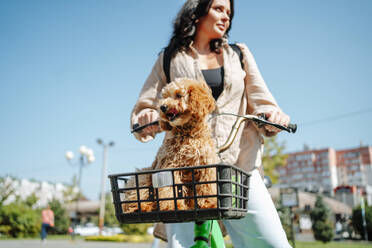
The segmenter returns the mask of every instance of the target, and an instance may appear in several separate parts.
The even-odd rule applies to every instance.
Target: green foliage
[[[14,189],[12,187],[11,183],[4,178],[0,178],[0,207],[3,203],[3,202],[7,200],[9,196],[13,194],[14,193]],[[0,231],[1,233],[1,229]]]
[[[285,209],[284,207],[282,208],[277,209],[283,228],[284,229],[288,240],[292,240],[291,222],[291,217],[289,208],[286,207]]]
[[[23,202],[19,201],[3,206],[5,205],[0,206],[0,231],[6,235],[12,237],[32,237],[38,235],[40,231],[41,223],[40,215],[40,211],[33,210],[30,206]]]
[[[321,241],[324,243],[331,241],[333,237],[333,229],[331,224],[328,220],[330,212],[329,210],[324,203],[321,195],[318,195],[315,204],[314,208],[311,210],[310,215],[312,222],[312,229],[314,234],[314,238],[317,240]]]
[[[65,208],[60,201],[56,199],[51,200],[49,203],[51,209],[54,213],[54,218],[55,216],[54,222],[55,226],[54,227],[50,229],[50,233],[53,234],[66,234],[68,230],[69,224],[69,217],[67,212]]]
[[[26,198],[23,202],[25,205],[31,208],[33,208],[36,203],[37,203],[38,199],[38,198],[35,193],[32,193],[31,195]],[[18,201],[20,201],[19,198]]]
[[[364,234],[363,223],[362,219],[361,206],[357,206],[359,207],[354,208],[352,214],[352,224],[357,233],[359,233],[365,240]],[[365,209],[365,215],[367,228],[368,238],[370,240],[372,240],[372,206],[366,206]]]
[[[112,195],[111,193],[107,193],[105,196],[105,214],[104,218],[105,222],[105,226],[118,226],[119,224],[115,214],[115,208],[113,202]]]
[[[112,194],[110,193],[106,193],[105,196],[105,209],[104,222],[104,226],[115,227],[119,226],[119,223],[116,217],[115,213],[115,209],[112,198]],[[90,220],[98,226],[99,224],[99,216],[92,216]]]
[[[143,235],[147,234],[147,229],[153,225],[151,224],[122,224],[121,227],[125,234],[131,235],[134,234]]]
[[[284,154],[285,145],[284,142],[280,143],[277,141],[275,136],[269,138],[265,138],[265,146],[264,153],[262,158],[262,162],[264,170],[265,175],[269,176],[273,183],[276,183],[278,179],[278,175],[275,169],[280,166],[284,166],[286,164],[286,160],[288,156],[288,155]]]

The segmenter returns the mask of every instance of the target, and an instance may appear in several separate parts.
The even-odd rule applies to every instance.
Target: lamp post
[[[73,236],[72,236],[74,239],[76,224],[77,226],[78,213],[79,207],[79,203],[81,192],[81,186],[82,168],[88,164],[93,163],[95,160],[94,154],[92,149],[90,149],[83,145],[79,149],[80,156],[79,161],[79,166],[78,179],[77,183],[78,185],[78,195],[76,199],[76,206],[74,219],[73,224]],[[78,162],[77,161],[73,161],[74,157],[74,153],[72,151],[68,151],[64,154],[67,160],[70,164],[74,165]]]
[[[101,140],[103,139],[97,139],[97,142],[98,144],[103,146],[103,163],[101,177],[101,193],[100,202],[99,221],[99,234],[102,235],[102,232],[104,224],[105,204],[105,182],[106,177],[107,157],[107,153],[108,147],[110,147],[114,146],[115,143],[113,142],[112,141],[107,144],[106,144]]]

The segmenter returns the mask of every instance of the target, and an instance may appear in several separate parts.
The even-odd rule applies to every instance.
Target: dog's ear
[[[189,85],[188,90],[189,100],[189,104],[191,104],[193,109],[198,113],[203,116],[206,116],[214,111],[215,107],[215,101],[212,95],[211,90],[208,85],[204,82],[198,82]]]
[[[159,122],[160,128],[161,130],[166,131],[171,131],[173,127],[166,121],[160,120]]]

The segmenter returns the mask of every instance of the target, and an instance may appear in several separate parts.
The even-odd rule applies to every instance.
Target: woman
[[[241,115],[248,114],[265,114],[269,121],[282,125],[287,126],[289,122],[289,117],[281,111],[267,87],[247,46],[243,44],[238,44],[243,54],[244,70],[238,54],[234,52],[227,42],[227,37],[234,14],[234,0],[188,0],[181,9],[175,21],[173,35],[167,47],[169,53],[171,57],[169,80],[185,77],[197,79],[204,79],[211,88],[217,104],[215,113],[227,112]],[[271,136],[276,134],[280,130],[270,127],[259,129],[253,124],[248,123],[238,133],[232,146],[220,156],[223,162],[236,165],[245,170],[252,172],[250,185],[247,217],[240,220],[225,220],[224,223],[235,247],[290,247],[287,240],[274,205],[258,171],[261,164],[263,141],[262,135]],[[163,69],[163,52],[159,56],[151,73],[145,83],[132,113],[131,122],[143,125],[158,119],[156,104],[161,90],[167,83],[166,76]],[[190,247],[193,242],[193,223],[188,223],[167,225],[168,247]],[[218,146],[222,145],[226,139],[236,119],[233,115],[212,119],[211,124],[212,132]],[[143,142],[153,139],[159,130],[157,126],[149,126],[142,133],[135,134],[136,138]]]
[[[49,203],[46,208],[42,210],[41,215],[42,219],[41,234],[41,239],[44,243],[46,241],[48,229],[51,227],[54,227],[54,213],[51,209]]]

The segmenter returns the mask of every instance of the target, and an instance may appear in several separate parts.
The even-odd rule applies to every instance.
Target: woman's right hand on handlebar
[[[266,116],[267,120],[273,123],[286,127],[289,125],[290,121],[290,117],[286,114],[283,112],[279,110],[275,111],[273,111],[271,112],[265,113],[265,118]],[[265,129],[269,131],[270,132],[280,132],[281,130],[275,127],[269,125],[265,125]]]
[[[149,111],[151,112],[146,112],[142,114],[138,117],[138,123],[141,127],[142,126],[157,120],[159,119],[159,115],[158,112],[154,111]],[[149,135],[153,136],[157,133],[160,132],[159,125],[152,125],[143,129],[142,132],[145,135]]]

